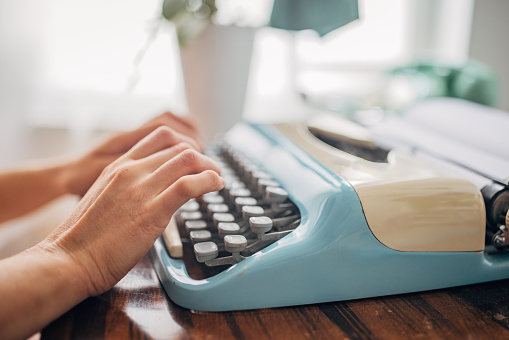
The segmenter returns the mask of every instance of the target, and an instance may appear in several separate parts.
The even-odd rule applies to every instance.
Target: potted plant
[[[163,17],[172,22],[175,26],[180,48],[181,61],[189,112],[196,117],[207,140],[209,140],[224,132],[241,119],[244,108],[244,99],[246,94],[255,30],[262,25],[259,21],[254,24],[249,20],[253,7],[267,1],[223,0],[217,2],[213,0],[164,0],[162,8]],[[312,29],[323,35],[358,18],[357,0],[274,0],[270,19],[269,26],[290,30]]]
[[[216,0],[164,0],[162,10],[163,16],[174,24],[177,37],[179,42],[181,62],[189,113],[195,117],[205,138],[209,141],[220,135],[241,119],[244,106],[244,99],[246,94],[253,43],[256,27],[241,26],[232,20],[218,24],[217,15],[222,15],[221,10],[225,9],[216,7]]]

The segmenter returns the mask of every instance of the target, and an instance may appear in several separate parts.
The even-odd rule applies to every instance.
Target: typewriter
[[[329,115],[316,115],[303,122],[272,124],[238,123],[206,152],[220,164],[226,184],[223,190],[189,201],[174,215],[163,236],[158,239],[149,252],[158,276],[170,299],[179,305],[193,310],[218,311],[266,308],[365,298],[436,289],[509,278],[509,238],[506,233],[509,205],[509,152],[506,141],[509,114],[452,98],[419,103],[403,115],[385,119],[376,124],[359,123]]]

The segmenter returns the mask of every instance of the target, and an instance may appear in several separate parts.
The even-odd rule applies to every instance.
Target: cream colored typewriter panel
[[[306,124],[291,124],[274,125],[278,130],[321,163],[348,181],[356,191],[360,199],[368,225],[376,238],[390,248],[402,251],[480,251],[484,249],[485,229],[485,210],[482,195],[473,184],[441,169],[423,162],[408,154],[394,150],[389,152],[387,164],[371,162],[339,150],[320,141],[310,133]]]

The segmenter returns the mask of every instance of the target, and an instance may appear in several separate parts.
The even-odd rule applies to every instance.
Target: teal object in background
[[[499,85],[496,77],[492,70],[486,65],[475,60],[471,60],[461,65],[451,65],[437,61],[416,61],[408,65],[395,68],[389,72],[394,76],[405,76],[413,80],[417,88],[425,88],[426,90],[418,94],[421,99],[436,97],[449,97],[462,99],[489,106],[497,106],[499,95]]]
[[[301,225],[289,235],[245,260],[210,278],[199,280],[190,279],[182,260],[170,258],[160,237],[151,249],[150,255],[159,278],[168,295],[176,304],[193,310],[218,311],[237,310],[276,307],[355,299],[435,289],[509,278],[509,253],[492,256],[484,252],[406,252],[393,250],[380,243],[372,234],[367,224],[359,198],[350,184],[339,176],[323,166],[272,127],[268,126],[239,123],[226,136],[226,140],[252,161],[260,163],[289,192],[291,200],[298,206],[302,217]]]
[[[275,0],[270,21],[269,26],[276,28],[295,31],[311,29],[317,32],[322,36],[355,20],[359,18],[358,4],[358,0]]]

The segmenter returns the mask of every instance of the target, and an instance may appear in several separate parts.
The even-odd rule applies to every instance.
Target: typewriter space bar
[[[173,215],[168,225],[162,235],[167,250],[172,258],[183,258],[183,248],[182,243],[175,218],[174,219]]]

